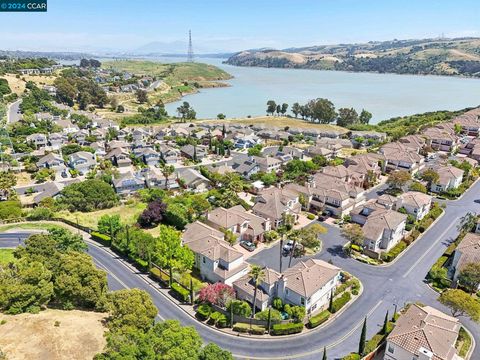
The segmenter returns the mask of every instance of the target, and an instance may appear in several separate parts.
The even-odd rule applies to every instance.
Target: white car
[[[293,240],[288,240],[286,244],[283,245],[283,250],[286,252],[290,252],[292,250],[294,242]]]

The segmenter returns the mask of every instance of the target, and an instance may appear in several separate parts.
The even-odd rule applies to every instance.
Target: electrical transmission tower
[[[194,56],[192,43],[191,30],[189,30],[189,40],[188,47],[187,62],[194,62]]]

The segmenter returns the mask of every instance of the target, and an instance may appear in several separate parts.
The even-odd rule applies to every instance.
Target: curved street
[[[182,309],[172,302],[162,291],[158,290],[147,276],[140,273],[107,248],[88,241],[90,254],[94,259],[97,265],[107,271],[110,288],[115,290],[126,287],[144,289],[150,293],[159,311],[159,319],[178,319],[185,325],[195,326],[198,331],[206,342],[214,342],[233,353],[237,359],[319,359],[323,352],[323,346],[327,347],[328,357],[332,359],[341,357],[352,351],[357,351],[363,319],[367,316],[368,339],[381,328],[387,310],[392,315],[396,303],[399,309],[408,302],[418,302],[434,306],[448,313],[449,310],[436,301],[438,295],[424,283],[424,278],[431,267],[458,234],[457,225],[461,217],[468,212],[480,213],[480,204],[475,203],[475,194],[480,194],[480,182],[476,182],[459,201],[448,201],[444,216],[431,227],[421,238],[414,242],[398,260],[389,267],[376,267],[361,263],[345,256],[342,251],[342,239],[337,228],[330,227],[329,233],[323,236],[323,249],[316,257],[325,260],[332,260],[334,264],[351,273],[360,279],[364,287],[363,294],[344,312],[326,326],[296,336],[262,339],[249,338],[248,336],[235,336],[224,333],[198,322]],[[259,263],[278,259],[278,244],[248,260]],[[0,245],[4,247],[15,247],[25,236],[20,233],[0,234]],[[480,327],[469,319],[461,317],[461,321],[472,333],[476,342],[480,345]],[[471,358],[480,360],[480,350],[477,345]]]

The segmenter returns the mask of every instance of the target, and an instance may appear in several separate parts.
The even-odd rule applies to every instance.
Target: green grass
[[[0,249],[0,265],[8,265],[9,263],[14,261],[15,259],[13,255],[14,249]]]
[[[78,224],[94,229],[97,229],[98,220],[104,215],[119,215],[122,223],[128,225],[132,225],[136,223],[138,217],[146,207],[146,204],[139,202],[131,204],[118,206],[108,209],[100,210],[86,213],[80,212],[61,211],[56,214],[56,216],[62,218],[75,222],[78,220]]]
[[[62,227],[57,225],[45,223],[37,223],[34,222],[30,223],[21,223],[4,225],[0,226],[0,232],[2,232],[14,229],[31,230],[47,230],[53,227]]]

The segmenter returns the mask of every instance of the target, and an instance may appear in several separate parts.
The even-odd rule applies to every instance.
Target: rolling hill
[[[480,77],[480,38],[460,38],[450,39],[441,38],[435,39],[376,41],[360,44],[347,44],[325,45],[278,50],[272,49],[246,50],[235,54],[228,59],[226,63],[239,66],[249,66],[310,69],[367,72],[408,74],[451,75],[475,77]]]

